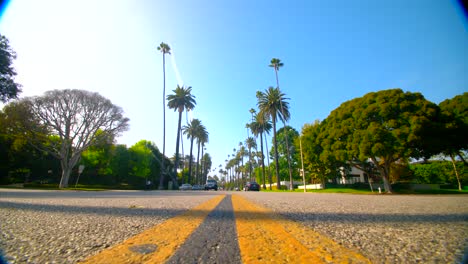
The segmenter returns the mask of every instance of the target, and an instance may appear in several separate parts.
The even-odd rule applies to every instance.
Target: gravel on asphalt
[[[357,250],[376,263],[461,263],[468,246],[468,195],[366,195],[298,193],[237,192],[257,204],[267,207],[289,219],[297,221],[349,248]],[[0,247],[9,263],[75,263],[108,247],[124,240],[214,197],[223,192],[116,191],[94,192],[38,191],[0,189]]]
[[[183,192],[133,191],[87,192],[47,191],[31,191],[0,189],[0,245],[6,260],[10,263],[75,263],[108,247],[118,243],[197,205],[214,197],[218,193],[210,192],[200,192],[199,196]]]
[[[331,238],[345,246],[357,250],[367,257],[374,263],[461,263],[464,254],[468,254],[468,195],[362,195],[340,194],[294,193],[259,193],[243,192],[242,195],[255,202],[271,209],[287,218],[300,222],[318,232]]]

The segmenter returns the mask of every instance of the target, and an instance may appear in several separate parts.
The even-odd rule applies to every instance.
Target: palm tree
[[[252,153],[251,149],[256,147],[256,143],[254,138],[252,137],[248,137],[245,142],[246,145],[249,150],[249,180],[252,181]]]
[[[202,125],[197,132],[197,137],[198,149],[197,160],[196,171],[195,176],[198,183],[201,179],[200,178],[199,167],[200,163],[199,161],[200,153],[200,149],[202,149],[202,158],[203,156],[203,150],[204,144],[208,142],[208,133],[205,127]]]
[[[166,106],[165,101],[166,98],[165,93],[165,54],[171,54],[169,45],[163,42],[161,42],[161,43],[157,48],[163,55],[163,151],[162,155],[163,157],[161,161],[161,169],[160,173],[161,175],[160,179],[159,190],[164,189],[164,183],[165,167],[164,163],[165,153],[165,131],[166,133],[165,124],[165,110]]]
[[[279,172],[278,151],[277,147],[276,126],[276,122],[278,118],[283,121],[290,119],[289,107],[289,103],[285,100],[290,100],[277,88],[270,87],[264,92],[257,92],[257,105],[260,110],[259,114],[263,115],[271,118],[273,127],[273,142],[274,146],[275,158],[277,181],[277,187],[280,188],[280,176]]]
[[[292,171],[291,169],[290,154],[287,131],[286,130],[286,120],[283,120],[283,128],[286,142],[287,156],[288,167],[290,179],[290,190],[293,190]],[[283,67],[285,65],[277,58],[273,58],[270,63],[269,67],[273,67],[275,71],[276,80],[277,84],[277,88],[279,89],[279,83],[278,74],[279,68]],[[284,117],[284,112],[283,115]]]
[[[190,149],[189,170],[188,176],[187,183],[191,183],[192,168],[193,154],[193,144],[194,140],[197,136],[198,131],[200,130],[200,126],[202,126],[201,121],[198,119],[192,119],[190,123],[182,128],[184,133],[182,134],[187,135],[187,139],[190,139],[190,144],[191,142]]]
[[[263,135],[266,131],[268,134],[272,126],[270,122],[264,117],[266,116],[257,113],[254,117],[254,121],[252,122],[250,127],[252,131],[252,132],[256,137],[260,135],[261,158],[261,162],[263,177],[263,188],[266,189],[266,185],[265,172],[264,155],[263,146]]]
[[[179,148],[181,127],[182,115],[183,111],[186,110],[188,111],[193,109],[196,105],[195,96],[191,94],[192,87],[186,87],[182,86],[182,87],[178,85],[175,90],[172,91],[175,93],[167,96],[168,104],[169,108],[179,112],[176,145],[176,157],[174,169],[174,175],[172,175],[172,178],[175,183],[175,188],[178,188],[177,177],[177,171],[179,160]]]

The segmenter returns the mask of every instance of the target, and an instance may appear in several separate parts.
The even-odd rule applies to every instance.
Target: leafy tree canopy
[[[444,141],[443,146],[443,152],[448,155],[457,155],[463,159],[460,151],[466,151],[468,147],[468,92],[466,92],[461,95],[455,96],[454,98],[445,100],[439,104],[443,114],[444,114],[445,130],[443,137]]]
[[[438,106],[428,101],[419,93],[404,92],[400,89],[392,89],[376,92],[371,92],[362,97],[345,102],[331,113],[322,124],[319,139],[324,150],[321,155],[321,160],[328,160],[330,155],[338,160],[350,162],[357,161],[363,161],[370,158],[379,170],[384,180],[386,190],[391,193],[391,187],[388,181],[390,166],[398,160],[404,160],[411,157],[418,158],[436,153],[434,147],[427,151],[428,141],[433,139],[428,132],[438,120],[440,113]]]
[[[0,102],[6,102],[12,99],[16,99],[21,91],[21,85],[15,82],[14,78],[17,74],[12,64],[14,59],[16,59],[16,54],[10,46],[8,39],[4,36],[0,34]]]

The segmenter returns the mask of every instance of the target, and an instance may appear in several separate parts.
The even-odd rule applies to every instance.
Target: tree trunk
[[[274,143],[275,159],[276,168],[277,180],[277,190],[280,190],[281,188],[280,177],[279,168],[278,153],[277,146],[276,129],[276,122],[275,118],[272,118],[273,127],[273,131],[274,135],[273,134],[274,141],[273,145]]]
[[[198,184],[202,184],[203,182],[204,175],[203,177],[204,171],[204,156],[203,158],[204,152],[204,144],[202,144],[201,147],[202,148],[201,153],[202,160],[200,166],[200,178],[198,182],[196,183]]]
[[[261,162],[263,177],[263,189],[266,189],[266,185],[265,180],[266,182],[265,173],[265,169],[264,158],[263,143],[263,139],[262,134],[264,133],[260,133],[261,143],[261,153],[262,157],[261,158]]]
[[[165,120],[165,107],[166,109],[165,100],[165,54],[163,51],[163,149],[161,162],[160,179],[160,183],[158,189],[160,190],[164,189],[165,166],[164,162],[165,156],[165,135],[166,131]]]
[[[387,193],[392,193],[392,188],[388,178],[388,175],[382,175],[384,183],[384,187]]]
[[[62,175],[61,180],[59,186],[59,188],[67,188],[68,186],[69,179],[71,172],[72,169],[68,167],[68,164],[64,166],[62,162]],[[66,164],[66,161],[65,162]]]
[[[61,181],[60,180],[59,188],[67,188],[69,183],[69,180],[71,173],[73,169],[80,159],[81,156],[81,152],[74,152],[68,160],[69,155],[66,155],[66,158],[62,158],[61,161],[62,174]],[[66,151],[68,154],[68,150],[63,150]]]
[[[244,186],[244,180],[245,176],[244,171],[245,167],[244,169],[243,156],[245,155],[240,155],[242,156],[241,159],[242,166],[241,171],[241,175],[240,188],[238,189],[242,189]]]
[[[289,142],[288,138],[288,134],[286,128],[286,123],[283,123],[283,131],[285,136],[286,146],[286,152],[288,165],[288,169],[290,178],[290,185],[289,187],[292,192],[293,189],[293,183],[292,174],[290,158]]]
[[[176,144],[176,155],[175,162],[174,173],[175,174],[171,175],[173,181],[173,185],[175,189],[178,189],[177,175],[177,171],[179,164],[179,152],[180,136],[181,126],[182,112],[180,109],[179,111],[178,126]]]
[[[450,154],[450,156],[452,163],[454,169],[458,184],[458,188],[460,192],[462,189],[461,183],[460,180],[458,171],[456,167],[456,162],[453,154]]]
[[[200,151],[200,147],[201,145],[199,141],[198,143],[197,158],[196,169],[195,174],[195,178],[196,180],[194,181],[198,181],[199,179],[199,161]]]
[[[382,178],[384,183],[384,188],[387,193],[392,193],[392,188],[388,178],[390,173],[390,166],[389,164],[387,165],[383,165],[385,166],[378,165],[379,170],[381,173]]]
[[[251,150],[251,146],[249,146],[249,181],[252,181],[252,157]]]
[[[191,136],[190,154],[189,166],[189,170],[187,183],[189,183],[191,181],[192,169],[193,151],[193,144],[194,138],[195,137]]]
[[[269,153],[267,137],[265,135],[265,142],[267,157],[268,176],[269,180],[269,190],[272,190],[272,178],[270,165],[269,158]]]

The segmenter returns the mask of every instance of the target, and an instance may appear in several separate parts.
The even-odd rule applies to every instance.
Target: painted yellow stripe
[[[284,219],[277,215],[270,210],[254,204],[239,195],[233,195],[232,200],[236,221],[240,251],[243,263],[258,263],[262,262],[269,263],[372,263],[360,254],[344,247],[332,240],[312,230],[292,221]]]
[[[225,195],[219,195],[212,199],[195,207],[192,209],[178,216],[172,218],[158,225],[124,241],[122,243],[105,250],[85,260],[84,263],[161,263],[168,259],[185,241],[205,219],[208,214],[221,202]]]

